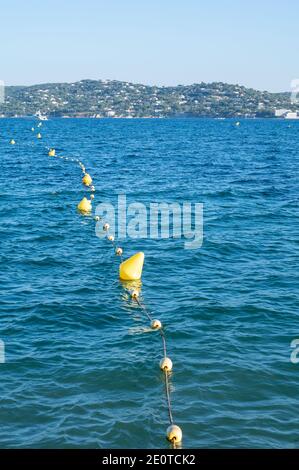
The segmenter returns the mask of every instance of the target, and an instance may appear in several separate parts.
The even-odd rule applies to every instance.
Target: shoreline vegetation
[[[25,118],[34,116],[39,112],[51,118],[181,118],[247,118],[298,118],[297,111],[299,105],[291,102],[291,94],[287,92],[283,93],[272,93],[265,91],[259,91],[239,85],[233,85],[220,82],[158,87],[113,80],[84,80],[74,83],[55,83],[27,86],[5,86],[5,98],[4,103],[0,103],[0,117],[4,118],[19,117]]]

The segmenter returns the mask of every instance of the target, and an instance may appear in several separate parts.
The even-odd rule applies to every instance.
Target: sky
[[[299,77],[299,30],[298,26],[299,10],[299,0],[105,0],[1,0],[0,5],[0,78],[7,85],[26,85],[51,82],[71,82],[83,79],[100,79],[121,80],[160,86],[218,81],[243,85],[261,90],[276,91],[289,91],[291,81]]]

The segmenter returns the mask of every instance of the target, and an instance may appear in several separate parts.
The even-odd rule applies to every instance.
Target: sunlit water
[[[246,120],[237,128],[233,121],[191,120],[51,120],[42,126],[43,139],[39,142],[31,130],[33,120],[0,120],[1,205],[0,336],[6,347],[6,364],[0,364],[0,447],[134,447],[138,448],[169,447],[165,437],[168,419],[161,373],[158,366],[162,353],[159,335],[149,330],[146,318],[118,281],[118,262],[109,243],[96,237],[94,220],[77,214],[76,206],[84,194],[79,166],[48,156],[44,145],[54,146],[58,154],[80,157],[93,177],[97,190],[95,201],[115,201],[119,193],[126,194],[129,202],[202,202],[204,206],[204,240],[201,249],[186,250],[181,239],[127,239],[121,242],[126,257],[141,249],[145,254],[142,290],[142,300],[166,326],[169,355],[175,364],[171,380],[174,418],[184,432],[183,447],[299,447],[298,426],[299,365],[290,362],[290,342],[299,336],[296,273],[298,180],[299,122]],[[8,145],[11,137],[17,141],[15,146]]]

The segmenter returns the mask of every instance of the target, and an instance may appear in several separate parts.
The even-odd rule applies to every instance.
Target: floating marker
[[[138,280],[141,278],[144,261],[144,253],[142,252],[138,252],[140,253],[137,253],[120,264],[119,273],[120,279],[125,280]]]
[[[38,139],[41,139],[42,137],[40,133],[38,133],[37,136]]]
[[[180,427],[174,424],[171,424],[167,429],[167,439],[172,442],[178,443],[182,441],[182,431]]]
[[[15,145],[15,143],[16,143],[14,139],[11,139],[10,142],[11,145]]]
[[[82,179],[82,183],[87,186],[90,186],[92,182],[92,180],[91,176],[87,173],[86,172]]]
[[[155,319],[151,322],[151,328],[157,330],[157,329],[161,329],[162,327],[162,325],[160,321],[161,320]]]
[[[139,299],[141,284],[141,279],[144,262],[144,252],[139,252],[120,263],[119,276],[125,288],[130,295],[143,310],[149,320],[152,330],[158,330],[163,328],[161,321],[157,319],[152,319],[150,314],[145,306],[143,306]],[[172,372],[173,364],[170,358],[166,356],[166,341],[164,331],[161,329],[160,334],[163,341],[163,347],[164,355],[161,360],[159,365],[164,374],[165,383],[170,424],[167,429],[166,434],[167,439],[172,443],[174,447],[182,441],[182,432],[181,428],[173,423],[170,398],[170,386],[168,378],[168,373]],[[82,183],[90,188],[91,193],[95,192],[95,188],[92,184],[92,177],[85,171],[85,167],[79,159],[70,158],[61,156],[56,156],[59,158],[72,161],[77,161],[83,172]],[[92,201],[94,198],[94,194],[90,194],[90,200],[84,197],[77,206],[78,210],[86,216],[92,212]],[[109,223],[104,223],[103,228],[109,241],[114,242],[115,237],[109,234],[110,227]],[[115,251],[116,255],[121,256],[123,253],[123,249],[119,247]],[[49,156],[55,156],[55,149],[51,148],[47,151]],[[97,222],[102,219],[100,216],[96,215],[92,218]],[[41,139],[42,135],[38,133],[36,138]],[[11,139],[10,144],[15,144],[15,140]],[[240,123],[236,123],[238,126]],[[115,247],[113,242],[113,247]]]
[[[35,129],[33,126],[31,129],[32,133]]]
[[[77,207],[79,211],[81,211],[83,213],[90,213],[92,209],[92,206],[91,201],[89,201],[85,196],[80,202]]]
[[[173,365],[171,359],[167,357],[165,357],[161,359],[160,364],[160,368],[165,371],[168,372],[170,372],[172,369]]]
[[[139,294],[138,290],[133,290],[131,293],[131,297],[136,300],[137,298],[138,300]]]

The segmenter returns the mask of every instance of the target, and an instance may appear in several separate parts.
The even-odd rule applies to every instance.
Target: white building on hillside
[[[298,113],[296,112],[288,112],[285,116],[286,119],[299,119]]]

